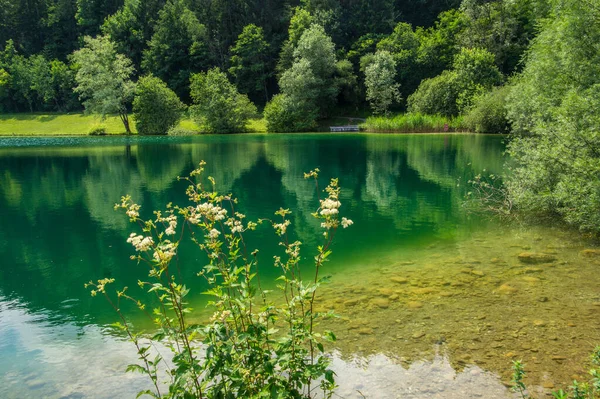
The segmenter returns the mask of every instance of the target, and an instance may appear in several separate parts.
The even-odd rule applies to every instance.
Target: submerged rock
[[[503,284],[499,287],[498,287],[496,291],[500,294],[507,295],[513,294],[517,292],[518,290],[517,288],[513,287],[508,284]]]
[[[386,298],[375,298],[370,301],[371,304],[380,308],[388,308],[390,304],[390,300]]]
[[[585,249],[580,252],[580,254],[581,256],[591,258],[596,257],[600,257],[600,249]]]
[[[391,277],[389,280],[392,282],[399,284],[404,284],[408,283],[408,279],[401,277]]]
[[[408,301],[406,305],[408,308],[413,309],[421,308],[424,305],[420,302],[416,301]]]
[[[522,262],[527,264],[531,264],[550,263],[555,261],[558,259],[554,255],[543,253],[527,252],[523,252],[518,255],[518,259]]]

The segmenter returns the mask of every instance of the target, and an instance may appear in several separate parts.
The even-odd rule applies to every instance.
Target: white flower
[[[346,228],[352,225],[353,225],[353,221],[344,217],[342,217],[341,224],[344,227],[342,228]]]
[[[126,242],[131,243],[138,252],[143,252],[149,250],[153,246],[154,242],[152,237],[144,237],[141,235],[137,235],[132,232]]]
[[[216,229],[212,229],[209,233],[208,235],[210,239],[217,239],[218,237],[221,233]]]

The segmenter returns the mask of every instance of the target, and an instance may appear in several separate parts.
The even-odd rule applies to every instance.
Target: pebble
[[[413,309],[421,308],[424,305],[420,302],[416,301],[408,301],[406,305],[408,308]]]
[[[369,335],[373,334],[374,330],[372,328],[368,327],[364,327],[357,330],[357,333],[361,335]]]
[[[554,255],[542,253],[528,252],[523,252],[518,255],[518,258],[521,262],[529,264],[533,264],[548,263],[556,261],[558,259]]]
[[[419,339],[425,336],[425,333],[423,332],[417,332],[412,335],[413,340],[414,339]]]
[[[600,249],[585,249],[581,251],[580,254],[585,257],[600,257]]]
[[[542,327],[546,326],[547,323],[545,321],[537,319],[533,321],[533,324],[538,327]]]
[[[551,381],[545,381],[542,383],[542,387],[548,389],[553,389],[555,386],[553,382]]]
[[[388,308],[390,304],[390,300],[386,298],[375,298],[370,301],[371,304],[380,308]]]
[[[485,276],[485,273],[481,271],[477,270],[473,270],[472,272],[471,270],[471,274],[476,276],[481,277]]]
[[[498,286],[497,292],[501,294],[507,295],[516,293],[518,290],[518,289],[507,284],[502,284],[499,288]]]
[[[392,282],[399,284],[404,284],[408,283],[408,279],[401,277],[391,277],[389,280]]]

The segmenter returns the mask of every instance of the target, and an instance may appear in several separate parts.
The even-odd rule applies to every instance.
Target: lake
[[[250,218],[271,217],[280,206],[292,210],[292,234],[304,243],[304,257],[310,258],[319,234],[318,224],[311,216],[318,206],[314,185],[303,179],[303,172],[319,167],[322,183],[337,176],[341,186],[341,213],[354,221],[353,227],[339,232],[326,271],[333,279],[322,291],[319,307],[335,310],[340,317],[322,327],[334,329],[339,339],[332,351],[342,398],[513,398],[505,385],[510,379],[512,360],[523,359],[533,391],[543,392],[565,386],[572,378],[585,379],[587,357],[600,338],[600,258],[591,241],[556,226],[537,226],[499,221],[467,212],[463,205],[469,179],[480,173],[503,174],[504,137],[481,135],[365,135],[301,134],[295,135],[238,135],[187,137],[12,138],[0,139],[0,397],[97,398],[132,397],[149,384],[143,376],[123,373],[126,365],[136,359],[135,349],[108,326],[118,318],[101,298],[91,298],[83,283],[106,277],[116,278],[116,285],[134,287],[147,271],[129,259],[132,247],[124,241],[134,229],[123,214],[112,209],[121,196],[129,193],[147,215],[169,202],[186,205],[185,183],[177,180],[204,159],[221,192],[230,192],[240,199],[239,209]],[[205,315],[202,280],[195,275],[204,262],[199,252],[183,247],[179,262],[200,320]],[[278,250],[272,229],[261,228],[247,241],[250,247],[260,246],[261,281],[273,285],[272,257]],[[133,309],[124,309],[140,330],[149,326]],[[530,256],[545,253],[544,263]]]

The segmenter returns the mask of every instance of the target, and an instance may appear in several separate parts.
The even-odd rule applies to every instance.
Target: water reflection
[[[503,145],[499,137],[424,135],[396,136],[386,135],[350,136],[312,135],[276,136],[249,135],[192,138],[22,139],[0,140],[0,289],[5,296],[0,303],[0,357],[19,357],[16,363],[1,361],[9,394],[16,397],[40,384],[46,387],[66,386],[51,395],[90,396],[82,390],[101,375],[115,375],[115,384],[129,384],[111,362],[102,360],[92,371],[80,366],[69,384],[34,364],[50,364],[63,372],[71,364],[102,356],[94,351],[117,357],[124,350],[121,342],[105,335],[99,327],[114,321],[114,312],[102,301],[90,298],[82,284],[91,279],[111,277],[135,290],[136,282],[145,272],[129,260],[130,249],[125,242],[130,230],[126,217],[113,211],[112,206],[123,194],[131,194],[147,213],[169,202],[185,203],[185,184],[175,178],[188,172],[201,160],[207,160],[207,173],[215,177],[222,192],[232,192],[242,201],[240,210],[251,218],[268,217],[281,206],[293,210],[294,232],[308,250],[314,245],[318,226],[310,216],[318,202],[313,183],[303,180],[303,172],[319,167],[324,180],[339,176],[345,215],[354,220],[356,228],[341,232],[328,268],[335,280],[365,272],[364,284],[380,275],[380,267],[397,261],[382,258],[382,254],[414,254],[435,243],[452,246],[482,228],[484,221],[467,218],[460,205],[464,192],[464,182],[485,168],[494,173],[501,172]],[[265,228],[247,242],[261,247],[264,281],[272,280],[275,272],[269,265],[272,254],[278,251],[271,230]],[[181,271],[196,294],[204,288],[194,274],[204,261],[188,248],[181,247]],[[444,357],[412,367],[421,370],[446,368]],[[24,376],[28,369],[39,375],[30,386],[13,383]],[[375,379],[373,393],[387,382]],[[351,343],[346,344],[344,353],[355,353]],[[35,324],[33,320],[41,314],[46,321]],[[332,285],[333,295],[339,295],[338,286]],[[398,368],[401,378],[411,378]],[[131,312],[134,322],[143,323]],[[118,365],[128,362],[122,357]],[[376,357],[372,364],[382,363]]]

